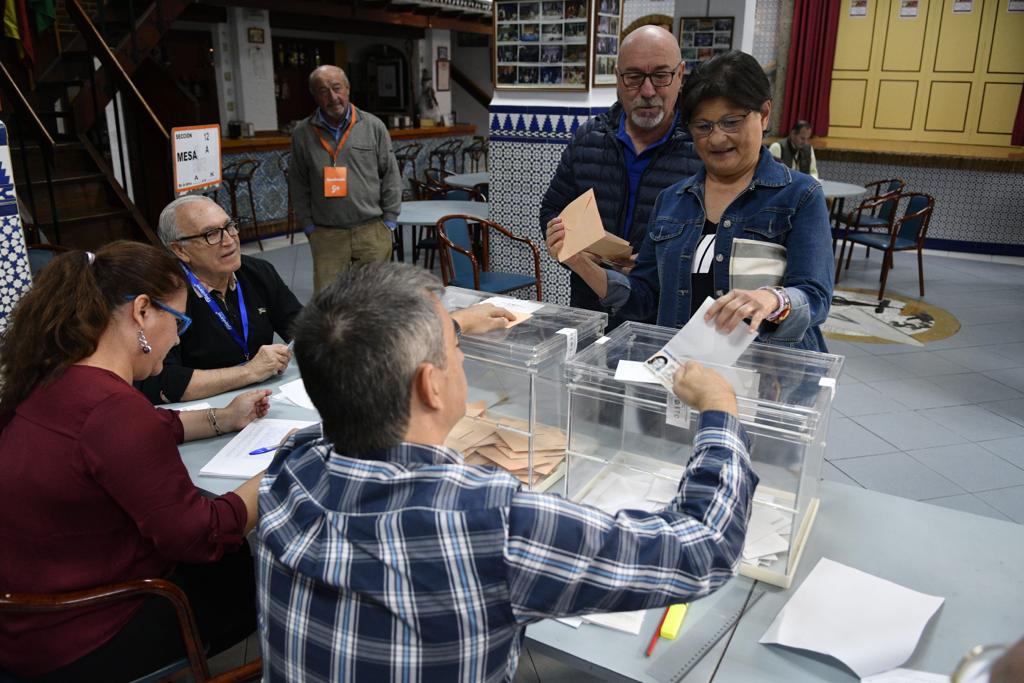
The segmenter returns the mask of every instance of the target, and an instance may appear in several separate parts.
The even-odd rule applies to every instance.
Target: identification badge
[[[347,167],[332,167],[324,167],[324,194],[325,198],[343,198],[347,196]]]

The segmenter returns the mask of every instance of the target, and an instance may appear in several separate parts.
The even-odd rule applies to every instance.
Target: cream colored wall
[[[850,17],[850,0],[842,2],[832,81],[829,136],[1004,146],[1010,146],[1010,137],[1024,78],[1024,13],[1008,13],[1007,0],[974,0],[970,13],[953,13],[954,0],[919,0],[917,17],[901,17],[901,0],[869,0],[867,17]]]

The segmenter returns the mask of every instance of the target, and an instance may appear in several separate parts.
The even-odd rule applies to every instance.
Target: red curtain
[[[1011,145],[1024,146],[1024,88],[1022,91],[1018,106],[1014,125],[1011,138]]]
[[[825,135],[828,129],[830,91],[841,0],[795,0],[790,48],[786,76],[780,134],[786,134],[797,120],[804,119],[811,123],[813,135]]]

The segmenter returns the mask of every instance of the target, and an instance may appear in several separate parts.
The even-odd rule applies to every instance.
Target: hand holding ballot
[[[731,385],[716,371],[691,360],[679,366],[675,372],[672,390],[679,399],[699,412],[711,411],[721,411],[736,415],[737,411],[736,397]]]
[[[634,260],[629,242],[604,230],[593,189],[590,189],[567,206],[559,216],[549,221],[546,241],[549,253],[560,262],[568,263],[574,257],[606,262],[617,269],[631,269]],[[577,257],[583,251],[583,256]]]
[[[501,307],[488,303],[482,303],[452,312],[452,317],[459,325],[463,333],[470,334],[480,334],[498,329],[503,329],[516,321],[517,317],[515,313]]]

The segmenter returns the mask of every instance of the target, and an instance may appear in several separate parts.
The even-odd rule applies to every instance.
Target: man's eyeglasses
[[[730,115],[722,118],[717,121],[694,121],[689,124],[689,128],[694,138],[704,138],[710,136],[716,126],[724,133],[728,134],[737,133],[746,118],[754,110],[748,110],[744,115]]]
[[[221,244],[224,238],[225,233],[232,237],[238,235],[238,224],[234,221],[230,221],[222,227],[210,229],[199,234],[176,238],[178,242],[203,238],[209,246],[216,246]]]
[[[177,335],[180,336],[189,328],[192,322],[191,318],[185,314],[150,297],[151,303],[156,307],[170,314],[176,319],[177,329]],[[132,301],[140,295],[125,295],[124,298],[127,301]]]
[[[669,86],[673,81],[682,61],[669,71],[661,71],[649,72],[632,71],[618,72],[618,76],[622,81],[625,87],[632,89],[637,89],[641,87],[646,79],[650,78],[652,86],[657,88]]]

